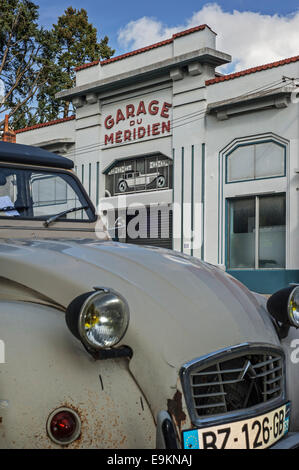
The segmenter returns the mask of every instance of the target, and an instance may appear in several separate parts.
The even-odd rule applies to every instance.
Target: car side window
[[[30,184],[33,210],[33,217],[40,217],[47,216],[50,214],[55,214],[82,205],[77,195],[73,189],[67,182],[65,179],[60,176],[51,174],[42,174],[32,173],[29,183]],[[86,212],[83,211],[76,214],[69,214],[69,218],[87,218]]]
[[[28,168],[19,168],[4,166],[0,166],[0,217],[18,217],[32,219],[47,219],[58,214],[61,214],[60,218],[68,220],[90,220],[94,218],[94,214],[87,199],[75,179],[70,174],[56,171],[32,170]],[[60,213],[68,211],[70,213],[62,214]]]
[[[9,197],[12,203],[15,203],[17,194],[16,185],[16,176],[14,175],[6,175],[2,173],[0,173],[0,196],[1,198],[5,197]]]

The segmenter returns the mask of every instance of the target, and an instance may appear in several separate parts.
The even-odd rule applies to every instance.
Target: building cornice
[[[269,90],[255,93],[247,94],[216,102],[210,103],[207,107],[207,113],[216,115],[218,120],[224,120],[238,114],[249,112],[274,108],[283,108],[288,106],[290,95],[297,89],[293,84],[284,86]]]
[[[126,53],[109,59],[102,60],[98,60],[78,66],[75,70],[76,72],[98,65],[98,64],[105,65],[118,61],[140,54],[165,45],[170,44],[177,38],[184,36],[203,30],[207,28],[216,35],[216,34],[208,25],[204,24],[176,33],[172,35],[172,37],[156,43]]]
[[[299,61],[299,56],[295,56],[288,58],[284,59],[270,63],[243,70],[241,71],[235,72],[231,74],[225,75],[211,79],[210,79],[205,82],[206,86],[209,86],[215,84],[221,83],[248,75],[262,71],[274,68],[292,63]]]
[[[128,85],[163,76],[175,70],[179,67],[187,66],[193,63],[209,64],[215,67],[225,64],[231,61],[231,56],[222,52],[206,47],[174,57],[143,67],[138,68],[121,74],[103,79],[57,93],[55,98],[69,100],[76,97],[85,96],[91,93],[94,94],[99,94],[108,90],[117,89]]]

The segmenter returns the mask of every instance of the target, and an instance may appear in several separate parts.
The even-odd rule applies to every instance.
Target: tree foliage
[[[38,26],[38,7],[32,2],[28,0],[0,0],[0,77],[5,86],[5,94],[4,99],[0,107],[0,113],[7,112],[13,117],[15,125],[21,126],[34,118],[30,105],[39,88],[45,83],[47,74],[51,66],[53,50],[49,41],[49,33]],[[4,123],[0,121],[0,126]]]
[[[99,43],[97,40],[97,30],[88,20],[88,16],[85,9],[78,10],[71,7],[66,9],[64,14],[58,18],[57,24],[53,24],[53,44],[55,47],[55,59],[53,68],[47,84],[41,90],[39,100],[39,105],[43,110],[52,109],[52,115],[47,114],[48,119],[55,117],[63,111],[63,118],[68,116],[71,105],[69,102],[62,102],[55,99],[55,94],[59,91],[69,88],[75,85],[75,68],[87,61],[91,62],[96,60],[110,58],[115,52],[108,44],[108,38],[106,35]]]
[[[19,128],[66,116],[73,111],[70,103],[64,103],[55,99],[55,93],[75,85],[75,67],[89,61],[94,61],[110,57],[115,53],[108,44],[108,36],[98,42],[96,28],[89,22],[86,10],[69,7],[53,26],[51,30],[46,30],[38,25],[39,7],[29,0],[0,0],[0,77],[5,85],[5,96],[4,101],[0,106],[0,116],[9,113],[15,128]],[[0,119],[0,128],[4,122]]]

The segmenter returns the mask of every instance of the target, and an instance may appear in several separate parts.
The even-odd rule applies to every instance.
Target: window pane
[[[32,173],[30,179],[30,184],[32,193],[33,215],[35,217],[41,217],[53,214],[53,215],[72,208],[81,206],[82,204],[79,199],[78,195],[63,176],[58,176],[54,174],[45,174]],[[86,211],[78,211],[78,212],[67,214],[64,218],[75,219],[84,219],[88,218]]]
[[[285,199],[285,195],[281,195],[277,196],[261,197],[259,203],[260,207],[259,234],[259,268],[285,268],[285,237],[286,229],[285,224],[286,218]]]
[[[254,179],[254,145],[249,145],[240,147],[234,150],[232,154],[228,156],[227,163],[227,182],[242,180],[250,179]]]
[[[59,172],[34,171],[27,169],[19,169],[11,167],[0,167],[0,217],[17,216],[24,218],[47,217],[57,214],[69,209],[81,206],[87,206],[88,203],[73,177],[64,172]],[[91,214],[83,210],[65,215],[64,219],[89,219]],[[14,206],[15,210],[8,211],[3,209]]]
[[[284,148],[272,142],[267,142],[269,143],[258,144],[255,146],[256,156],[256,164],[255,177],[258,178],[262,177],[281,176],[284,174]]]
[[[229,268],[255,268],[255,198],[243,199],[230,202],[229,221]]]
[[[6,174],[6,170],[4,169],[0,169],[0,198],[6,198],[8,197],[11,202],[8,205],[14,204],[16,200],[17,194],[17,192],[16,175],[12,174]]]

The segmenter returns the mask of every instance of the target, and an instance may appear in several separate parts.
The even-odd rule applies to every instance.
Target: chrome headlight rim
[[[93,291],[84,293],[73,299],[73,300],[66,309],[66,317],[65,317],[67,325],[72,334],[82,343],[87,350],[96,352],[113,350],[113,348],[119,344],[124,337],[128,329],[130,320],[130,312],[128,303],[125,298],[118,292],[113,289],[104,287],[99,288],[97,287]],[[113,296],[115,300],[121,301],[121,309],[123,317],[123,327],[121,327],[120,332],[115,333],[116,340],[108,344],[103,339],[102,344],[92,340],[88,337],[86,329],[84,326],[84,321],[86,318],[87,310],[95,299],[107,296]]]
[[[130,315],[128,304],[125,298],[120,294],[112,289],[105,288],[99,289],[86,298],[84,302],[81,307],[78,319],[78,328],[79,334],[85,344],[90,347],[94,349],[99,350],[111,348],[119,344],[122,339],[126,333],[129,325]],[[89,306],[95,298],[100,298],[107,295],[113,295],[119,300],[123,303],[124,309],[124,315],[125,327],[120,335],[116,341],[108,345],[100,345],[95,343],[89,339],[86,333],[84,326],[84,316],[87,312],[86,311]]]
[[[287,309],[289,321],[290,321],[291,325],[295,327],[295,328],[299,328],[299,302],[298,305],[298,309],[297,307],[298,315],[298,321],[296,321],[294,317],[293,310],[292,302],[295,295],[298,295],[299,297],[299,285],[295,287],[294,287],[289,296],[288,301]]]

